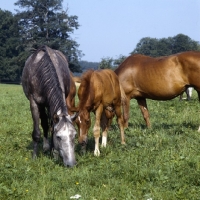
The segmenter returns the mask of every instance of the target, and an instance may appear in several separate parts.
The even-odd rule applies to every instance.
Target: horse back
[[[91,76],[91,81],[93,88],[94,92],[95,90],[94,101],[99,102],[101,101],[104,105],[105,106],[113,104],[115,104],[121,100],[121,96],[119,82],[118,78],[114,72],[112,70],[108,69],[103,69],[105,70],[98,70],[94,72],[92,78]]]
[[[35,101],[39,104],[45,103],[49,92],[54,90],[61,94],[61,98],[64,99],[68,94],[70,90],[70,74],[67,61],[63,56],[61,52],[51,49],[47,46],[43,46],[34,52],[27,60],[24,67],[22,75],[22,85],[26,96],[30,100],[30,96],[34,96]]]
[[[177,54],[155,58],[138,54],[130,56],[114,71],[118,76],[124,90],[127,95],[131,98],[138,98],[143,97],[157,100],[161,99],[161,100],[174,98],[184,91],[185,87],[189,85],[197,85],[198,80],[197,77],[200,73],[199,58],[200,60],[200,52],[185,52]]]
[[[81,84],[78,91],[79,101],[79,107],[81,110],[84,106],[86,107],[90,107],[91,111],[92,110],[96,109],[99,105],[101,103],[105,106],[111,105],[114,104],[119,101],[120,102],[121,95],[120,92],[119,82],[118,78],[115,73],[112,70],[106,69],[102,70],[99,70],[95,71],[91,70],[86,72],[81,78]]]

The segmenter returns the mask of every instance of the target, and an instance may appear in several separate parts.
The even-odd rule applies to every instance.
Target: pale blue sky
[[[116,59],[120,55],[128,56],[131,51],[133,51],[140,39],[144,37],[163,38],[172,37],[180,33],[184,34],[196,41],[200,41],[200,0],[63,0],[63,7],[64,9],[68,8],[69,15],[74,15],[78,16],[78,21],[80,25],[79,29],[72,34],[72,38],[75,39],[80,46],[79,49],[86,55],[81,59],[98,63],[103,58],[111,57]],[[19,7],[13,6],[16,0],[0,0],[0,8],[4,10],[8,10],[12,12]]]

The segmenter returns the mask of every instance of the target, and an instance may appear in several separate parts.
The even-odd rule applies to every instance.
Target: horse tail
[[[127,127],[128,127],[128,116],[127,103],[128,105],[127,101],[127,97],[121,84],[122,83],[119,83],[121,95],[121,100],[122,110],[123,116],[124,126]]]

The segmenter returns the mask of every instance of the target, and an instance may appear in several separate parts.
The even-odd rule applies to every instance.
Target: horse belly
[[[162,87],[157,86],[157,87],[150,89],[152,90],[147,90],[145,87],[145,90],[140,90],[141,97],[143,97],[155,100],[169,100],[174,98],[181,94],[184,90],[185,88],[184,86],[180,87]]]

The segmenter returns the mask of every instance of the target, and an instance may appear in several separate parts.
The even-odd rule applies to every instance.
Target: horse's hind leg
[[[104,110],[101,117],[100,127],[101,125],[102,133],[102,147],[106,147],[107,143],[107,133],[111,123],[112,119],[113,118],[109,119],[106,117],[106,114]],[[108,110],[107,112],[109,112]]]
[[[146,123],[147,127],[148,127],[152,126],[150,125],[149,114],[147,106],[146,99],[137,99],[137,101],[143,115],[143,117]]]
[[[127,101],[122,101],[122,107],[123,113],[124,127],[127,128],[128,127],[128,123],[130,115],[130,98],[129,97],[125,100]]]
[[[121,137],[121,144],[125,144],[124,128],[124,121],[122,116],[121,109],[120,105],[115,105],[115,111],[117,118],[117,122],[120,129]]]
[[[191,100],[191,95],[190,88],[187,88],[185,92],[186,92],[188,102],[189,101]]]
[[[32,115],[33,123],[33,130],[32,134],[33,144],[33,158],[36,158],[37,157],[38,145],[40,138],[41,132],[40,134],[39,123],[39,110],[38,106],[35,101],[34,101],[32,97],[30,99],[30,107]]]
[[[50,147],[48,137],[49,126],[47,112],[46,114],[45,107],[43,106],[39,108],[41,121],[41,125],[43,130],[44,135],[43,142],[43,151],[45,152],[50,150]]]
[[[182,101],[183,97],[183,93],[184,93],[183,91],[180,95],[180,96],[179,100]]]
[[[200,91],[197,91],[199,100],[200,103]],[[198,132],[200,132],[200,127],[199,125]]]

